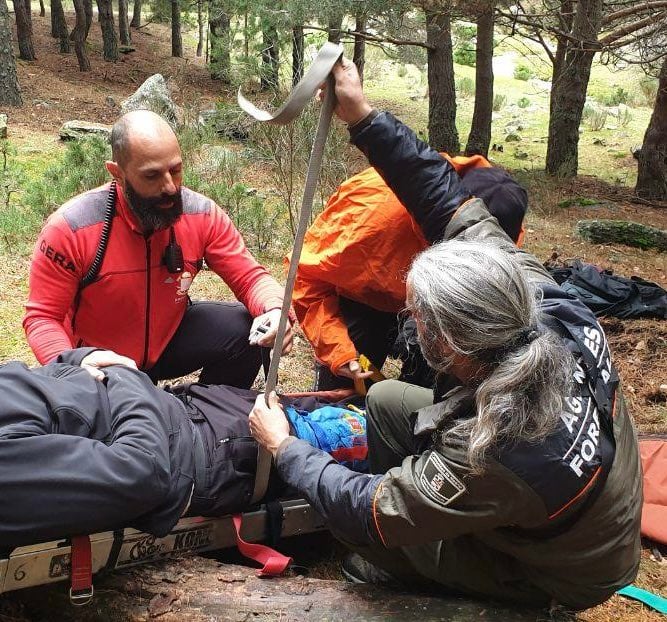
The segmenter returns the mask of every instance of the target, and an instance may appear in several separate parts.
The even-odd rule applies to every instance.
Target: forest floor
[[[185,36],[187,59],[174,59],[169,56],[168,28],[154,23],[132,33],[136,51],[111,64],[101,60],[101,41],[97,27],[90,34],[91,73],[79,73],[74,54],[58,54],[58,42],[50,37],[48,13],[46,18],[33,17],[38,60],[33,63],[17,62],[24,101],[23,108],[1,110],[9,115],[9,140],[17,149],[17,156],[28,176],[38,176],[45,165],[63,150],[57,131],[63,122],[73,119],[110,123],[119,115],[119,104],[153,73],[161,72],[170,82],[175,102],[189,111],[211,107],[218,100],[233,102],[235,93],[209,78],[203,60],[195,58],[190,35]],[[526,248],[542,260],[579,258],[625,276],[637,275],[667,287],[667,255],[620,245],[595,245],[575,237],[574,226],[579,219],[604,218],[631,220],[667,230],[667,210],[634,203],[629,188],[586,175],[558,185],[539,172],[527,171],[518,163],[514,173],[528,187],[531,206],[527,221]],[[655,320],[607,320],[603,321],[630,408],[641,434],[667,434],[667,322]],[[32,365],[35,361],[24,341],[21,321],[26,294],[30,246],[0,250],[4,270],[0,271],[0,360],[21,359]],[[281,387],[285,390],[308,389],[312,380],[312,352],[304,339],[297,337],[295,352],[281,363]],[[661,619],[659,615],[635,603],[616,596],[603,605],[577,615],[575,619],[596,622],[611,620],[646,621]],[[409,122],[425,119],[426,102],[388,94],[375,79],[366,85],[372,104],[392,110]],[[667,597],[667,564],[657,561],[647,546],[644,551],[637,584]],[[215,298],[230,295],[213,275],[204,272],[192,290],[195,296]],[[0,620],[22,621],[21,593],[0,597]],[[315,574],[327,577],[334,573],[330,543],[313,561]],[[260,188],[268,182],[259,164],[244,171],[249,183]],[[620,179],[632,178],[634,163],[631,158],[617,158],[614,163]],[[279,279],[283,279],[281,256],[275,255],[262,258]],[[589,141],[584,141],[580,158],[588,163],[597,156]],[[350,159],[360,168],[364,162],[350,151]],[[641,135],[628,138],[641,143]]]

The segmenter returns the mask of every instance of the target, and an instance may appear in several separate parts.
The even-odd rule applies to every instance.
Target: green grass
[[[614,116],[609,113],[604,130],[593,132],[583,122],[579,145],[579,174],[594,175],[608,182],[632,186],[636,179],[636,167],[630,151],[633,146],[641,144],[652,110],[641,93],[640,83],[645,76],[637,67],[631,67],[620,71],[595,62],[587,96],[597,101],[610,97],[619,88],[636,95],[639,105],[631,101],[631,118],[625,127],[619,127]],[[545,163],[549,116],[549,96],[548,85],[539,85],[532,81],[515,80],[512,71],[496,72],[493,91],[506,95],[506,104],[494,114],[491,143],[504,143],[506,126],[520,122],[524,129],[519,132],[523,141],[505,147],[504,153],[492,153],[492,159],[503,167],[528,171],[543,170]],[[425,96],[427,82],[425,72],[411,65],[407,71],[398,71],[398,65],[385,57],[375,55],[367,65],[365,90],[371,103],[394,113],[416,131],[426,134],[428,120],[428,100]],[[496,47],[496,55],[512,55],[513,63],[531,66],[540,77],[548,74],[547,65],[538,54],[526,59],[514,51],[514,47],[505,42]],[[474,98],[457,97],[457,126],[463,148],[470,128],[474,104]],[[475,79],[475,68],[455,64],[456,79]],[[529,157],[522,160],[515,158],[515,146]],[[524,97],[530,101],[528,108],[520,109],[517,104]],[[592,144],[600,139],[604,145]]]

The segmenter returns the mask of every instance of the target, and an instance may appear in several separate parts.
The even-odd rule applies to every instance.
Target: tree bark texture
[[[487,157],[491,138],[493,103],[494,77],[492,63],[493,53],[494,21],[493,6],[490,4],[485,12],[479,15],[477,22],[475,101],[471,127],[465,151],[466,155],[480,154]]]
[[[45,17],[45,7],[44,0],[39,0],[40,6],[40,17]]]
[[[667,56],[663,62],[659,77],[658,90],[653,112],[646,131],[641,149],[637,155],[638,163],[638,177],[635,190],[638,196],[648,199],[667,201]]]
[[[84,0],[83,4],[85,16],[85,32],[84,39],[88,40],[87,39],[91,27],[93,22],[94,17],[93,6],[93,0]],[[98,4],[98,23],[101,19],[101,13],[99,10],[99,2]]]
[[[454,154],[460,152],[460,145],[458,133],[456,126],[456,98],[453,61],[453,52],[450,15],[446,9],[426,10],[427,43],[430,47],[427,54],[428,64],[429,114],[428,128],[430,145],[439,151],[444,151]]]
[[[575,230],[580,237],[596,244],[618,243],[645,249],[654,248],[660,251],[667,251],[667,233],[660,229],[634,222],[618,220],[582,220],[577,222]]]
[[[36,60],[33,42],[31,24],[28,18],[25,1],[21,0],[13,0],[17,31],[17,35],[19,50],[19,58],[23,60],[30,61]]]
[[[171,53],[172,57],[182,58],[183,52],[181,28],[181,17],[180,0],[171,0],[171,47],[172,51]]]
[[[128,0],[118,0],[118,13],[119,35],[121,45],[126,46],[131,45],[131,38],[129,20],[128,14],[129,10],[128,4]]]
[[[31,4],[31,0],[24,0],[25,5],[26,9],[26,13],[28,21],[30,24],[31,30],[32,28],[32,15]]]
[[[353,61],[357,68],[362,84],[363,84],[365,61],[365,51],[366,41],[364,37],[360,35],[355,35],[354,40]],[[355,29],[356,33],[366,33],[367,17],[366,12],[359,11],[356,16]]]
[[[552,76],[552,88],[550,98],[550,115],[553,109],[555,98],[555,93],[560,80],[568,47],[569,40],[563,36],[557,36],[557,45],[553,63]],[[563,32],[570,32],[572,28],[573,16],[573,0],[564,0],[559,11],[559,23]]]
[[[261,90],[277,90],[279,85],[279,43],[277,30],[275,25],[270,23],[265,23],[262,28],[262,67],[260,83]]]
[[[103,41],[103,56],[106,61],[114,61],[118,60],[118,38],[116,30],[111,0],[98,0],[98,8],[100,15],[100,26],[102,31]]]
[[[211,58],[210,56],[211,77],[224,83],[229,84],[231,80],[230,29],[230,17],[223,9],[222,3],[216,2],[211,2],[209,6],[209,22],[211,37]]]
[[[55,13],[53,9],[53,4],[51,1],[50,4],[51,12],[50,10],[51,32],[51,37],[54,38],[58,38],[58,33],[57,28],[56,17]]]
[[[129,25],[134,28],[139,28],[141,24],[141,18],[142,0],[134,0],[133,9],[133,14],[132,19]]]
[[[292,27],[292,86],[294,86],[300,81],[304,74],[304,33],[303,24],[299,24]]]
[[[0,0],[0,105],[7,106],[22,106],[22,99],[17,76],[15,59],[12,46],[12,26],[6,2]]]
[[[61,0],[51,0],[50,5],[51,10],[52,32],[55,26],[56,37],[59,39],[61,53],[70,53],[70,39],[64,11]]]
[[[198,31],[198,40],[196,52],[196,57],[201,57],[203,52],[204,36],[204,23],[203,6],[204,0],[197,0],[197,9]]]
[[[572,35],[577,39],[569,44],[561,74],[552,97],[552,107],[549,122],[548,142],[546,161],[546,170],[549,174],[560,177],[575,177],[578,169],[578,151],[579,131],[593,59],[597,49],[597,36],[601,25],[603,0],[579,0],[573,24]]]
[[[495,603],[421,593],[370,585],[355,585],[339,580],[328,580],[295,576],[259,578],[254,568],[221,563],[200,557],[186,557],[177,560],[114,573],[104,578],[95,578],[95,595],[91,607],[71,607],[63,584],[44,589],[24,590],[2,596],[13,606],[11,620],[18,622],[37,620],[58,620],[62,622],[106,622],[120,620],[156,620],[160,622],[201,622],[254,620],[258,622],[285,620],[296,622],[319,622],[323,620],[365,620],[369,622],[420,622],[426,620],[456,620],[460,622],[533,622],[544,617],[544,612],[522,608],[515,609]]]
[[[73,0],[75,10],[76,20],[75,26],[70,36],[74,42],[74,46],[80,71],[90,71],[91,67],[85,46],[87,30],[87,24],[85,4],[85,0]]]

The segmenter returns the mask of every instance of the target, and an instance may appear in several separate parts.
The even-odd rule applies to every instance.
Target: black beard
[[[180,217],[183,211],[182,199],[180,187],[176,193],[170,195],[164,193],[157,197],[145,197],[136,192],[130,183],[126,180],[125,187],[125,195],[128,204],[131,210],[138,220],[144,233],[152,233],[155,231],[166,229],[173,225]],[[169,208],[164,208],[159,205],[167,201],[172,201],[173,205]]]

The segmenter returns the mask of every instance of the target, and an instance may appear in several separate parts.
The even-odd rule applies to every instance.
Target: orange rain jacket
[[[293,304],[302,329],[313,347],[318,360],[328,366],[335,375],[342,365],[358,356],[339,308],[339,296],[345,297],[385,312],[398,313],[405,305],[405,277],[414,256],[429,245],[421,229],[375,169],[371,167],[346,180],[331,197],[306,234],[293,295]],[[491,168],[491,164],[483,156],[455,157],[442,153],[461,177],[476,168]]]

